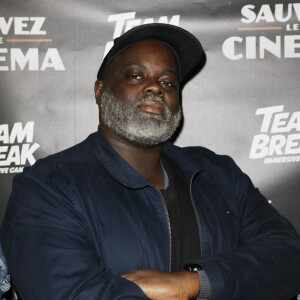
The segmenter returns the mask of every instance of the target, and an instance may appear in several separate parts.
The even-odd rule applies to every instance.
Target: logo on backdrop
[[[33,165],[36,161],[33,154],[40,146],[38,143],[33,142],[34,122],[27,122],[25,125],[20,122],[16,122],[10,129],[8,124],[4,124],[0,125],[0,174],[14,173],[18,173],[22,172],[25,165],[28,164]]]
[[[284,112],[284,105],[277,106],[274,106],[262,108],[258,108],[256,112],[256,116],[262,116],[262,124],[260,129],[260,133],[254,136],[250,152],[249,159],[264,159],[264,163],[281,163],[300,162],[300,111],[289,113],[291,112]]]
[[[169,18],[166,16],[162,16],[158,18],[158,21],[153,18],[139,19],[135,18],[136,14],[136,12],[126,12],[128,13],[124,13],[109,15],[108,20],[108,22],[115,22],[115,28],[113,36],[113,40],[114,39],[120,36],[132,28],[139,25],[143,24],[147,24],[156,22],[161,23],[170,24],[174,25],[179,26],[180,16],[181,15],[175,15]],[[104,53],[104,57],[112,47],[113,45],[113,41],[109,41],[106,45]]]
[[[61,71],[65,70],[61,57],[57,48],[48,47],[52,42],[52,38],[46,38],[47,33],[45,29],[45,17],[0,17],[0,71],[18,71],[22,70],[37,71],[44,71],[50,69],[57,71]]]
[[[263,59],[267,56],[279,58],[300,58],[300,3],[278,3],[276,4],[262,4],[256,5],[250,4],[246,5],[241,8],[241,26],[237,29],[240,34],[227,38],[224,42],[222,48],[224,56],[231,60],[250,59]],[[240,36],[243,31],[245,35]]]

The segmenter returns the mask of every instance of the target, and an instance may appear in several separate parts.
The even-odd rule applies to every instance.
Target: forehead
[[[159,68],[159,67],[172,70],[174,73],[178,74],[177,59],[173,51],[165,44],[161,42],[149,40],[150,41],[144,41],[133,45],[127,48],[119,54],[114,59],[107,69],[107,73],[110,73],[110,69],[118,69],[131,64],[140,63],[144,65],[149,68]]]

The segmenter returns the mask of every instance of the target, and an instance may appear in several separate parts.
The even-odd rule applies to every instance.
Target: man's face
[[[146,41],[134,45],[130,47],[117,56],[107,69],[104,80],[96,84],[96,98],[99,106],[100,118],[100,123],[104,130],[109,130],[121,137],[141,145],[154,145],[162,143],[171,137],[178,126],[181,118],[181,110],[179,104],[179,88],[176,59],[172,51],[165,45],[159,42],[153,41]]]

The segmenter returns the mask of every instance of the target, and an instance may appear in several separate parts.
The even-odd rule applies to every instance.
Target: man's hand
[[[193,299],[197,297],[200,291],[200,284],[198,274],[185,271],[179,272],[172,272],[172,273],[154,270],[137,270],[130,273],[121,276],[138,285],[143,291],[149,299],[156,300],[184,300]]]

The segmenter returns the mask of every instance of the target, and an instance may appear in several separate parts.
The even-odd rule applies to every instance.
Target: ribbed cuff
[[[211,295],[211,285],[206,273],[204,270],[200,270],[198,271],[197,271],[199,276],[200,286],[200,292],[197,298],[197,300],[205,300],[210,299]]]

